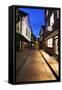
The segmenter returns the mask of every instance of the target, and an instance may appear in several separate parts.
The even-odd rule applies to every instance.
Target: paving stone
[[[28,57],[25,63],[22,68],[23,69],[20,69],[16,77],[16,82],[20,82],[31,81],[42,81],[46,80],[44,81],[48,80],[46,81],[51,80],[56,80],[56,79],[52,72],[48,66],[43,58],[38,50],[32,49],[34,50],[30,50],[28,51],[32,53],[28,56]]]

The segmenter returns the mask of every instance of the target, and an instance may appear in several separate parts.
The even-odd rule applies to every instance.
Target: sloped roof
[[[17,9],[16,14],[17,12],[20,16],[24,16],[29,15],[25,12]]]

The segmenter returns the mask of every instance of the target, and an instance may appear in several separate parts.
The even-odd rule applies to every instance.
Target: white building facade
[[[32,41],[31,40],[31,34],[30,23],[27,21],[29,21],[28,18],[28,14],[22,11],[17,11],[16,16],[18,13],[19,20],[16,24],[16,33],[19,34],[20,38],[21,38],[19,42],[20,42],[20,50],[25,47],[28,47],[28,42]]]

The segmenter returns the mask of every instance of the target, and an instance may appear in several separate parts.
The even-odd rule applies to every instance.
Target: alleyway
[[[59,72],[58,63],[55,59],[54,61],[54,58],[50,57],[47,53],[42,50],[30,49],[28,50],[27,50],[23,53],[21,53],[17,52],[16,55],[16,82],[27,81],[37,81],[52,80],[56,80]]]

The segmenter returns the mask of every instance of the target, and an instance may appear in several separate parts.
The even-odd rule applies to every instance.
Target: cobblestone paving
[[[16,82],[20,82],[31,81],[38,81],[51,80],[56,80],[56,79],[52,72],[48,66],[43,58],[40,53],[39,50],[31,49],[33,50],[26,50],[23,54],[19,53],[20,54],[16,53],[19,54],[15,56],[17,56],[16,59],[17,61],[18,59],[20,60],[16,62],[19,62],[17,63],[16,64],[19,69],[18,73],[17,71],[16,74]],[[57,72],[56,67],[56,65],[54,61],[53,63],[55,64],[51,65],[51,66],[55,67],[55,71]],[[44,57],[49,58],[47,55]],[[41,52],[45,55],[45,52],[44,54],[42,50]],[[24,61],[24,65],[23,63]],[[22,64],[22,68],[21,66]]]

